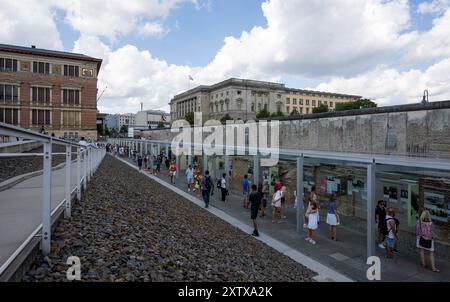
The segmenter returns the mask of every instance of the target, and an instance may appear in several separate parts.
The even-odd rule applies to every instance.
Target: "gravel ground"
[[[42,156],[30,156],[24,157],[16,157],[0,158],[0,183],[10,178],[20,175],[32,172],[43,169],[43,163]],[[52,158],[52,166],[56,166],[65,161],[65,155],[54,155]],[[56,145],[53,148],[52,152],[65,152],[65,147]],[[24,153],[43,153],[43,147],[40,147]],[[72,158],[75,159],[76,158],[76,154],[72,154]]]
[[[316,274],[266,245],[197,206],[187,201],[108,155],[95,175],[82,202],[74,204],[72,219],[61,221],[53,235],[51,254],[47,257],[38,256],[22,281],[66,281],[66,261],[69,256],[78,256],[81,261],[81,281],[277,281],[311,281]]]

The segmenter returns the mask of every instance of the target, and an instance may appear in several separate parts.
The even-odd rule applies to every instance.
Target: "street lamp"
[[[429,94],[428,96],[428,90],[424,90],[424,96],[423,94],[422,104],[425,104],[429,102],[428,98]]]

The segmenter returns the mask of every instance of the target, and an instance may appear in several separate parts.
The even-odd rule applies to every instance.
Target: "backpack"
[[[201,184],[202,190],[205,190],[210,191],[212,186],[212,184],[210,176],[208,176],[203,179],[202,178]]]
[[[390,219],[383,218],[381,221],[380,229],[380,233],[386,236],[388,235],[390,230],[388,228],[388,222],[389,220],[393,220],[395,218],[388,218]]]
[[[216,187],[220,189],[222,187],[221,183],[221,179],[219,179],[216,186],[218,186]]]

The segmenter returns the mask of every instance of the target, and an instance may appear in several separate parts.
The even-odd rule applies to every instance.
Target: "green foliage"
[[[223,117],[221,118],[220,122],[224,125],[225,125],[227,120],[233,120],[233,119],[228,113]]]
[[[262,119],[269,118],[271,116],[269,111],[265,108],[262,109],[262,110],[257,113],[256,118],[258,119]]]
[[[328,106],[323,103],[321,103],[318,107],[314,107],[313,109],[313,113],[319,113],[328,112],[329,110]]]
[[[276,112],[275,112],[271,114],[271,117],[282,117],[285,115],[280,111]]]
[[[164,123],[160,121],[159,123],[158,121],[157,128],[158,129],[164,129],[165,127]]]
[[[189,122],[190,125],[194,125],[194,112],[190,112],[185,115],[185,119],[188,123]]]
[[[129,133],[128,132],[128,126],[126,125],[122,125],[120,129],[120,133],[123,134]]]
[[[292,112],[291,111],[290,116],[296,116],[300,115],[300,114],[295,107]]]
[[[351,110],[367,108],[372,108],[377,107],[377,104],[369,99],[359,99],[359,100],[351,102],[343,103],[336,103],[335,111],[340,111]]]

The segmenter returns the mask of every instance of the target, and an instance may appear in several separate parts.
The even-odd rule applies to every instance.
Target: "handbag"
[[[419,241],[419,246],[420,246],[424,248],[431,249],[432,245],[432,240],[430,239],[425,239],[424,237],[420,236]],[[422,223],[420,221],[420,225],[419,223],[421,233],[422,233],[421,226]]]

